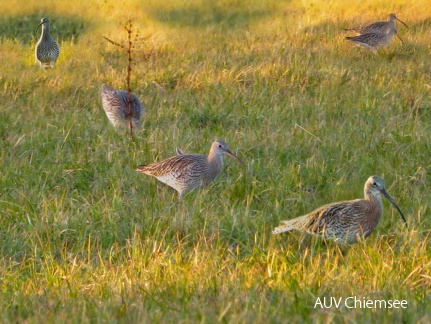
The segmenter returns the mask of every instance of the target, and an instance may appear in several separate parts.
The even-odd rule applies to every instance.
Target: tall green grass
[[[430,19],[428,1],[369,1],[352,3],[317,1],[126,1],[123,7],[112,1],[39,2],[18,0],[0,3],[0,158],[1,162],[0,183],[0,313],[2,322],[289,322],[302,320],[318,322],[430,322],[431,257],[429,227],[431,91],[430,87],[429,40]],[[406,230],[396,211],[386,201],[383,219],[371,237],[345,250],[317,239],[305,239],[294,233],[272,237],[271,230],[282,220],[299,216],[327,202],[361,197],[365,180],[374,173],[385,178],[389,192],[407,216],[409,226]],[[136,174],[135,166],[174,156],[176,145],[187,152],[206,153],[214,139],[223,139],[246,162],[248,171],[227,157],[225,170],[209,188],[189,194],[179,203],[175,191],[151,178]],[[103,83],[125,89],[127,63],[125,53],[102,38],[125,42],[124,25],[130,18],[144,40],[137,43],[131,86],[147,108],[143,129],[132,142],[127,134],[116,134],[101,108],[100,88]],[[393,11],[411,28],[398,27],[405,44],[395,40],[376,55],[345,42],[343,28],[386,17]],[[41,17],[50,17],[52,34],[60,44],[61,54],[54,70],[43,71],[34,63],[35,29]],[[314,309],[317,296],[408,300],[407,310],[338,309]]]

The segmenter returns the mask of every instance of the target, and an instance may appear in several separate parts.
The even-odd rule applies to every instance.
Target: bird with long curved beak
[[[223,155],[225,154],[230,156],[242,164],[245,165],[240,158],[229,150],[227,144],[223,141],[219,140],[212,143],[208,156],[197,154],[186,154],[177,148],[177,155],[162,161],[147,165],[138,166],[136,171],[138,171],[157,178],[160,181],[177,190],[181,199],[184,194],[189,191],[207,186],[210,183],[219,175],[223,165]]]
[[[36,33],[40,26],[42,26],[42,32],[41,36],[38,41],[35,48],[35,53],[36,61],[38,61],[41,67],[46,69],[49,68],[53,68],[55,63],[59,56],[60,52],[59,47],[57,43],[50,34],[50,23],[48,18],[42,18],[40,23],[36,29]]]
[[[406,28],[410,28],[393,13],[391,13],[390,15],[389,13],[388,21],[381,21],[372,23],[361,28],[345,29],[345,31],[353,31],[357,33],[358,34],[380,34],[384,35],[388,33],[390,29],[395,29],[396,31],[396,21],[398,21],[403,24]],[[400,36],[399,36],[397,32],[395,35],[404,43]]]
[[[407,227],[407,222],[402,212],[398,206],[385,190],[385,183],[379,176],[370,176],[366,182],[364,188],[364,199],[359,199],[328,204],[321,207],[308,214],[289,220],[282,221],[280,226],[273,229],[273,234],[277,234],[288,231],[296,230],[319,236],[341,243],[346,243],[350,244],[358,242],[361,238],[365,238],[369,236],[377,226],[383,212],[383,206],[381,198],[381,193],[393,205],[400,214],[402,219]]]

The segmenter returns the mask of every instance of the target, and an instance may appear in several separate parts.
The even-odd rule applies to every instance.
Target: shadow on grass
[[[35,13],[35,14],[24,16],[4,16],[0,18],[0,34],[1,39],[15,39],[22,43],[27,45],[30,44],[40,37],[41,33],[41,27],[36,33],[36,29],[40,22],[41,18],[45,17],[43,13]],[[53,15],[47,16],[50,20],[50,31],[53,38],[59,41],[69,41],[76,40],[85,31],[85,25],[84,21],[78,18],[64,17]]]
[[[273,14],[273,11],[257,7],[251,7],[245,3],[243,6],[237,4],[219,3],[211,1],[202,1],[201,5],[194,4],[189,6],[183,6],[167,10],[154,8],[149,14],[162,23],[184,27],[195,27],[199,28],[203,27],[222,26],[232,28],[238,28],[247,27],[249,24]]]

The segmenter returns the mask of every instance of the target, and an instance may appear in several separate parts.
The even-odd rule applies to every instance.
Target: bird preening
[[[53,68],[59,56],[60,52],[59,47],[57,43],[50,34],[50,23],[48,18],[42,18],[40,23],[37,28],[36,31],[42,26],[42,33],[36,45],[35,50],[35,54],[36,60],[40,65],[43,69]]]
[[[134,93],[125,91],[117,90],[106,85],[102,85],[101,95],[103,108],[109,120],[117,130],[124,129],[139,130],[141,127],[142,120],[145,110],[140,100]]]
[[[395,202],[386,191],[384,180],[377,176],[370,176],[366,182],[364,188],[364,199],[359,199],[328,204],[321,207],[308,214],[289,220],[282,221],[280,226],[273,229],[273,234],[277,234],[288,231],[295,230],[319,236],[341,243],[346,243],[350,244],[358,242],[360,239],[368,237],[377,226],[383,212],[383,206],[381,198],[381,193],[393,205],[400,214],[402,219],[407,227],[407,222],[401,210]]]
[[[215,179],[219,174],[223,165],[223,155],[225,154],[232,157],[242,164],[245,165],[240,158],[230,151],[227,145],[224,141],[219,140],[212,143],[208,156],[197,154],[187,154],[178,149],[176,151],[177,155],[162,161],[147,165],[138,166],[136,171],[138,171],[157,178],[160,181],[177,190],[180,200],[186,192],[196,189],[205,187]]]

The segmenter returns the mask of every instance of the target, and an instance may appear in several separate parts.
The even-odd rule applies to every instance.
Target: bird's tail
[[[140,172],[144,172],[146,171],[146,167],[148,166],[145,165],[139,165],[136,169],[135,171]]]
[[[273,231],[273,234],[277,234],[293,230],[305,230],[306,225],[307,221],[307,215],[305,215],[289,220],[285,220],[281,222],[280,226],[276,227]]]
[[[272,232],[274,234],[279,234],[285,232],[290,231],[294,229],[296,229],[287,221],[283,221],[281,225],[275,228],[274,229]]]
[[[348,32],[353,32],[357,34],[357,35],[361,34],[360,29],[358,28],[347,28],[343,29],[343,31]]]

